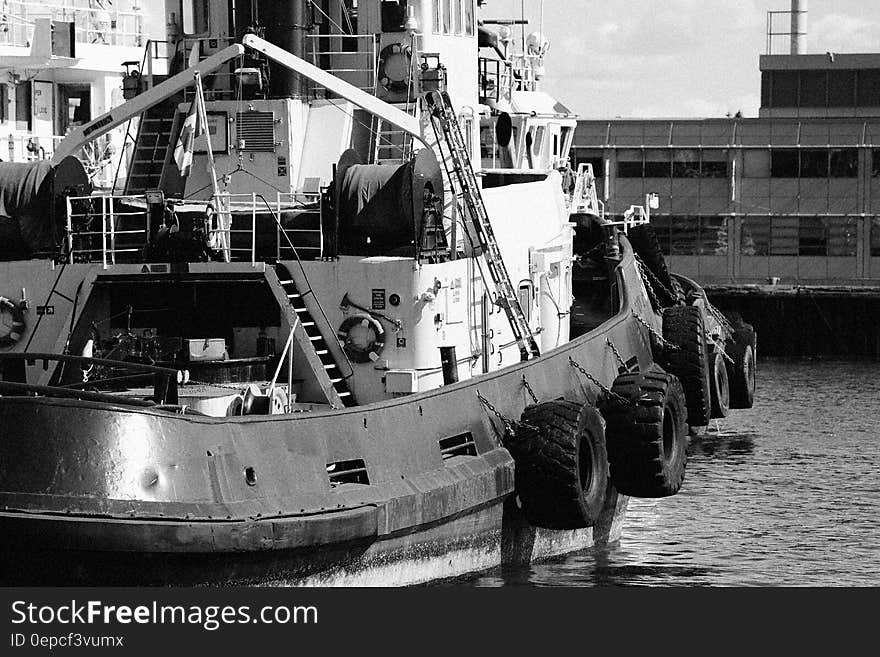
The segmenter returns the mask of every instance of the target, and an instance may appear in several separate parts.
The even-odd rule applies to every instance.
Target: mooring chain
[[[606,337],[606,344],[610,347],[614,354],[621,367],[628,369],[627,363],[623,358],[621,354],[614,344],[610,339]]]
[[[190,385],[211,387],[234,390],[237,391],[242,392],[247,389],[242,387],[240,384],[236,385],[207,382],[189,379],[185,385]]]
[[[734,329],[731,324],[719,309],[712,304],[707,301],[707,307],[709,311],[715,318],[728,332],[732,334],[734,333]]]
[[[636,262],[647,293],[652,304],[656,309],[661,310],[666,307],[661,304],[654,291],[649,279],[647,277],[644,272],[643,265],[637,260]]]
[[[636,320],[646,328],[649,332],[660,344],[663,348],[675,351],[682,349],[679,346],[667,340],[660,334],[643,318],[633,310],[632,315]]]
[[[504,427],[505,434],[509,439],[513,439],[517,438],[516,428],[519,427],[527,428],[535,431],[539,431],[538,427],[527,423],[510,419],[506,417],[484,396],[477,389],[477,398],[487,409],[497,417]]]
[[[647,267],[638,255],[636,255],[636,261],[644,279],[645,272],[657,287],[667,294],[670,300],[674,302],[678,299],[678,295],[663,284],[656,275],[656,274]]]
[[[530,385],[526,379],[525,375],[522,375],[522,381],[523,385],[529,394],[535,404],[539,403],[539,400]]]
[[[573,359],[569,356],[569,362],[570,366],[576,369],[583,374],[586,378],[599,387],[602,392],[607,396],[614,399],[618,402],[628,406],[632,406],[632,402],[629,400],[614,392],[606,386]]]

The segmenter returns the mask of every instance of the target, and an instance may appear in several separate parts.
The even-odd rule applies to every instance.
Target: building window
[[[728,175],[728,152],[725,150],[703,150],[701,158],[701,177],[706,178],[726,178]]]
[[[474,31],[475,24],[474,23],[474,0],[464,0],[464,24],[465,34],[469,36],[473,36],[475,32]]]
[[[592,165],[594,177],[600,178],[604,176],[604,166],[603,151],[596,149],[571,148],[571,168],[576,171],[579,165],[588,163]]]
[[[800,176],[803,178],[827,178],[829,174],[828,169],[828,163],[829,155],[827,149],[803,149],[800,153]]]
[[[722,256],[728,254],[729,243],[728,222],[726,217],[718,216],[704,216],[699,218],[699,240],[698,251],[700,255],[713,256]]]
[[[672,256],[681,255],[696,255],[699,251],[699,218],[690,216],[673,216],[671,219],[671,245],[670,252]]]
[[[696,178],[700,177],[700,155],[698,151],[694,150],[686,150],[678,149],[673,152],[672,177],[677,178]]]
[[[770,233],[769,254],[772,256],[794,256],[799,254],[799,217],[789,217],[775,216],[770,218]]]
[[[799,75],[797,71],[774,71],[772,77],[771,97],[772,107],[785,107],[790,108],[798,106]]]
[[[824,108],[827,106],[827,75],[826,71],[802,71],[800,78],[800,88],[799,107]]]
[[[771,177],[776,178],[797,178],[799,174],[799,164],[798,151],[795,149],[775,149],[771,151]]]
[[[872,177],[880,177],[880,149],[873,149],[872,154]]]
[[[770,218],[766,216],[760,216],[756,217],[744,217],[742,222],[740,254],[744,256],[765,256],[769,255],[770,234]]]
[[[750,149],[743,151],[743,177],[748,178],[769,178],[771,171],[771,155],[769,150]]]
[[[667,215],[652,215],[651,220],[651,225],[657,238],[660,249],[663,255],[667,256],[671,255],[671,217]]]
[[[857,106],[862,107],[876,107],[880,106],[880,70],[859,70],[857,77]]]
[[[644,178],[669,178],[671,175],[671,151],[667,150],[647,150],[644,156]]]
[[[617,155],[617,175],[622,178],[642,178],[644,174],[643,153],[638,150],[620,150]]]
[[[825,219],[827,231],[827,255],[841,257],[855,257],[857,252],[858,230],[858,219],[855,217],[830,217]]]
[[[872,258],[873,257],[880,257],[880,217],[873,217],[871,223],[870,248]]]
[[[824,256],[828,255],[828,249],[826,227],[823,218],[819,217],[799,217],[798,246],[798,255],[805,256]]]
[[[856,103],[856,72],[851,70],[840,70],[829,76],[829,82],[828,105],[833,108],[838,107],[854,107]]]
[[[836,178],[854,178],[858,177],[858,149],[835,149],[830,151],[830,176]]]

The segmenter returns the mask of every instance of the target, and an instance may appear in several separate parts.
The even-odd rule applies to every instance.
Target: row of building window
[[[474,10],[474,0],[433,0],[433,30],[434,34],[465,35],[471,36],[475,33]]]
[[[740,243],[740,254],[744,256],[828,256],[851,257],[856,255],[859,218],[842,216],[836,217],[800,217],[756,216],[743,218]],[[731,243],[730,218],[715,216],[666,216],[653,216],[651,221],[664,254],[674,256],[727,256]],[[878,235],[876,247],[880,256],[880,222],[874,220]],[[872,239],[872,253],[875,246]]]
[[[859,174],[859,150],[855,148],[775,148],[771,149],[743,149],[743,178],[857,178]],[[621,150],[617,152],[616,175],[621,178],[724,178],[730,175],[729,151],[721,149],[644,149],[640,150]],[[606,176],[606,163],[604,158],[593,149],[573,148],[571,154],[572,168],[576,169],[579,163],[590,162],[593,166],[594,174],[598,177]],[[880,177],[880,149],[872,149],[871,175],[876,178]]]
[[[761,107],[766,108],[830,108],[853,107],[880,107],[880,70],[875,70],[793,71],[763,71],[762,77]]]

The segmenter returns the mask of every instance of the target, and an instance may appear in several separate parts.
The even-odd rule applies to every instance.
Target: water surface
[[[764,360],[760,362],[755,408],[736,411],[703,436],[691,438],[686,482],[678,496],[659,500],[632,500],[621,541],[601,551],[576,553],[550,562],[516,570],[497,570],[459,582],[476,585],[631,585],[880,586],[880,362]]]

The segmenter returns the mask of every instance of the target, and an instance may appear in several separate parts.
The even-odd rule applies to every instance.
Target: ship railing
[[[232,66],[227,65],[207,74],[203,78],[203,91],[206,100],[234,100],[237,87],[237,80]],[[187,38],[178,43],[178,48],[182,55],[182,66],[185,68],[195,63],[193,59],[193,51],[197,50],[196,59],[201,61],[218,51],[237,42],[233,37],[207,38]],[[191,102],[195,95],[195,87],[191,86],[184,89],[184,102]]]
[[[5,162],[30,162],[51,159],[55,149],[65,136],[57,135],[37,135],[30,133],[16,135],[12,134],[8,136]]]
[[[278,193],[273,201],[266,200],[262,195],[256,193],[220,194],[215,196],[212,204],[221,219],[219,231],[229,261],[258,263],[268,259],[282,260],[297,258],[295,252],[306,252],[310,257],[320,258],[324,250],[324,240],[320,212],[316,206],[320,200],[320,192]],[[307,213],[317,220],[317,225],[313,227],[285,226],[281,217],[285,210],[295,210],[301,213]],[[268,229],[261,218],[267,213],[274,215]],[[266,239],[268,235],[273,235],[271,244],[267,244]]]
[[[514,54],[509,56],[509,66],[504,67],[501,72],[502,87],[509,93],[515,91],[538,91],[538,81],[536,73],[542,65],[543,57],[536,55]]]
[[[132,262],[138,259],[149,239],[150,220],[146,198],[142,195],[98,195],[80,197],[66,196],[67,223],[66,227],[68,256],[71,263],[88,263],[101,261],[105,269],[119,261]]]
[[[307,35],[307,51],[312,64],[369,93],[374,94],[377,77],[378,53],[377,34],[334,34],[332,35]],[[325,88],[318,86],[311,86],[308,91],[310,97],[320,98],[325,96]]]
[[[133,6],[131,11],[122,10],[116,6],[110,6],[106,8],[92,7],[74,0],[63,2],[48,0],[38,3],[19,0],[4,0],[2,14],[0,14],[0,44],[29,47],[34,35],[34,21],[39,18],[49,18],[55,21],[74,22],[75,42],[79,43],[121,46],[141,46],[143,42],[143,14]]]
[[[146,364],[63,354],[24,352],[22,353],[0,353],[0,394],[30,396],[35,394],[47,397],[76,399],[140,407],[154,407],[158,405],[174,405],[178,403],[178,385],[188,380],[188,372]],[[51,378],[64,381],[64,369],[69,365],[76,366],[79,381],[72,383],[51,383],[47,385],[27,384],[26,367],[35,365],[39,360],[44,371],[48,369],[49,362],[58,362],[60,369]],[[153,387],[152,400],[104,392],[100,390],[118,390],[120,386],[149,386]],[[82,371],[94,371],[110,374],[101,378],[91,378],[87,381],[82,381]],[[22,363],[20,367],[15,366],[16,361]],[[18,376],[7,374],[17,372]]]
[[[570,214],[590,214],[604,221],[604,204],[598,198],[596,187],[596,181],[591,163],[580,163],[577,169],[574,188],[570,199],[569,208]]]
[[[222,252],[226,261],[258,263],[266,261],[299,259],[300,254],[311,259],[320,258],[324,251],[324,237],[319,206],[320,192],[279,193],[270,202],[258,193],[224,193],[203,201],[213,225],[208,234],[210,246]],[[145,195],[91,195],[66,197],[66,247],[69,263],[102,263],[105,268],[120,263],[141,262],[143,251],[150,239],[150,219],[149,204]],[[296,216],[289,226],[282,218],[285,211],[293,211]]]

